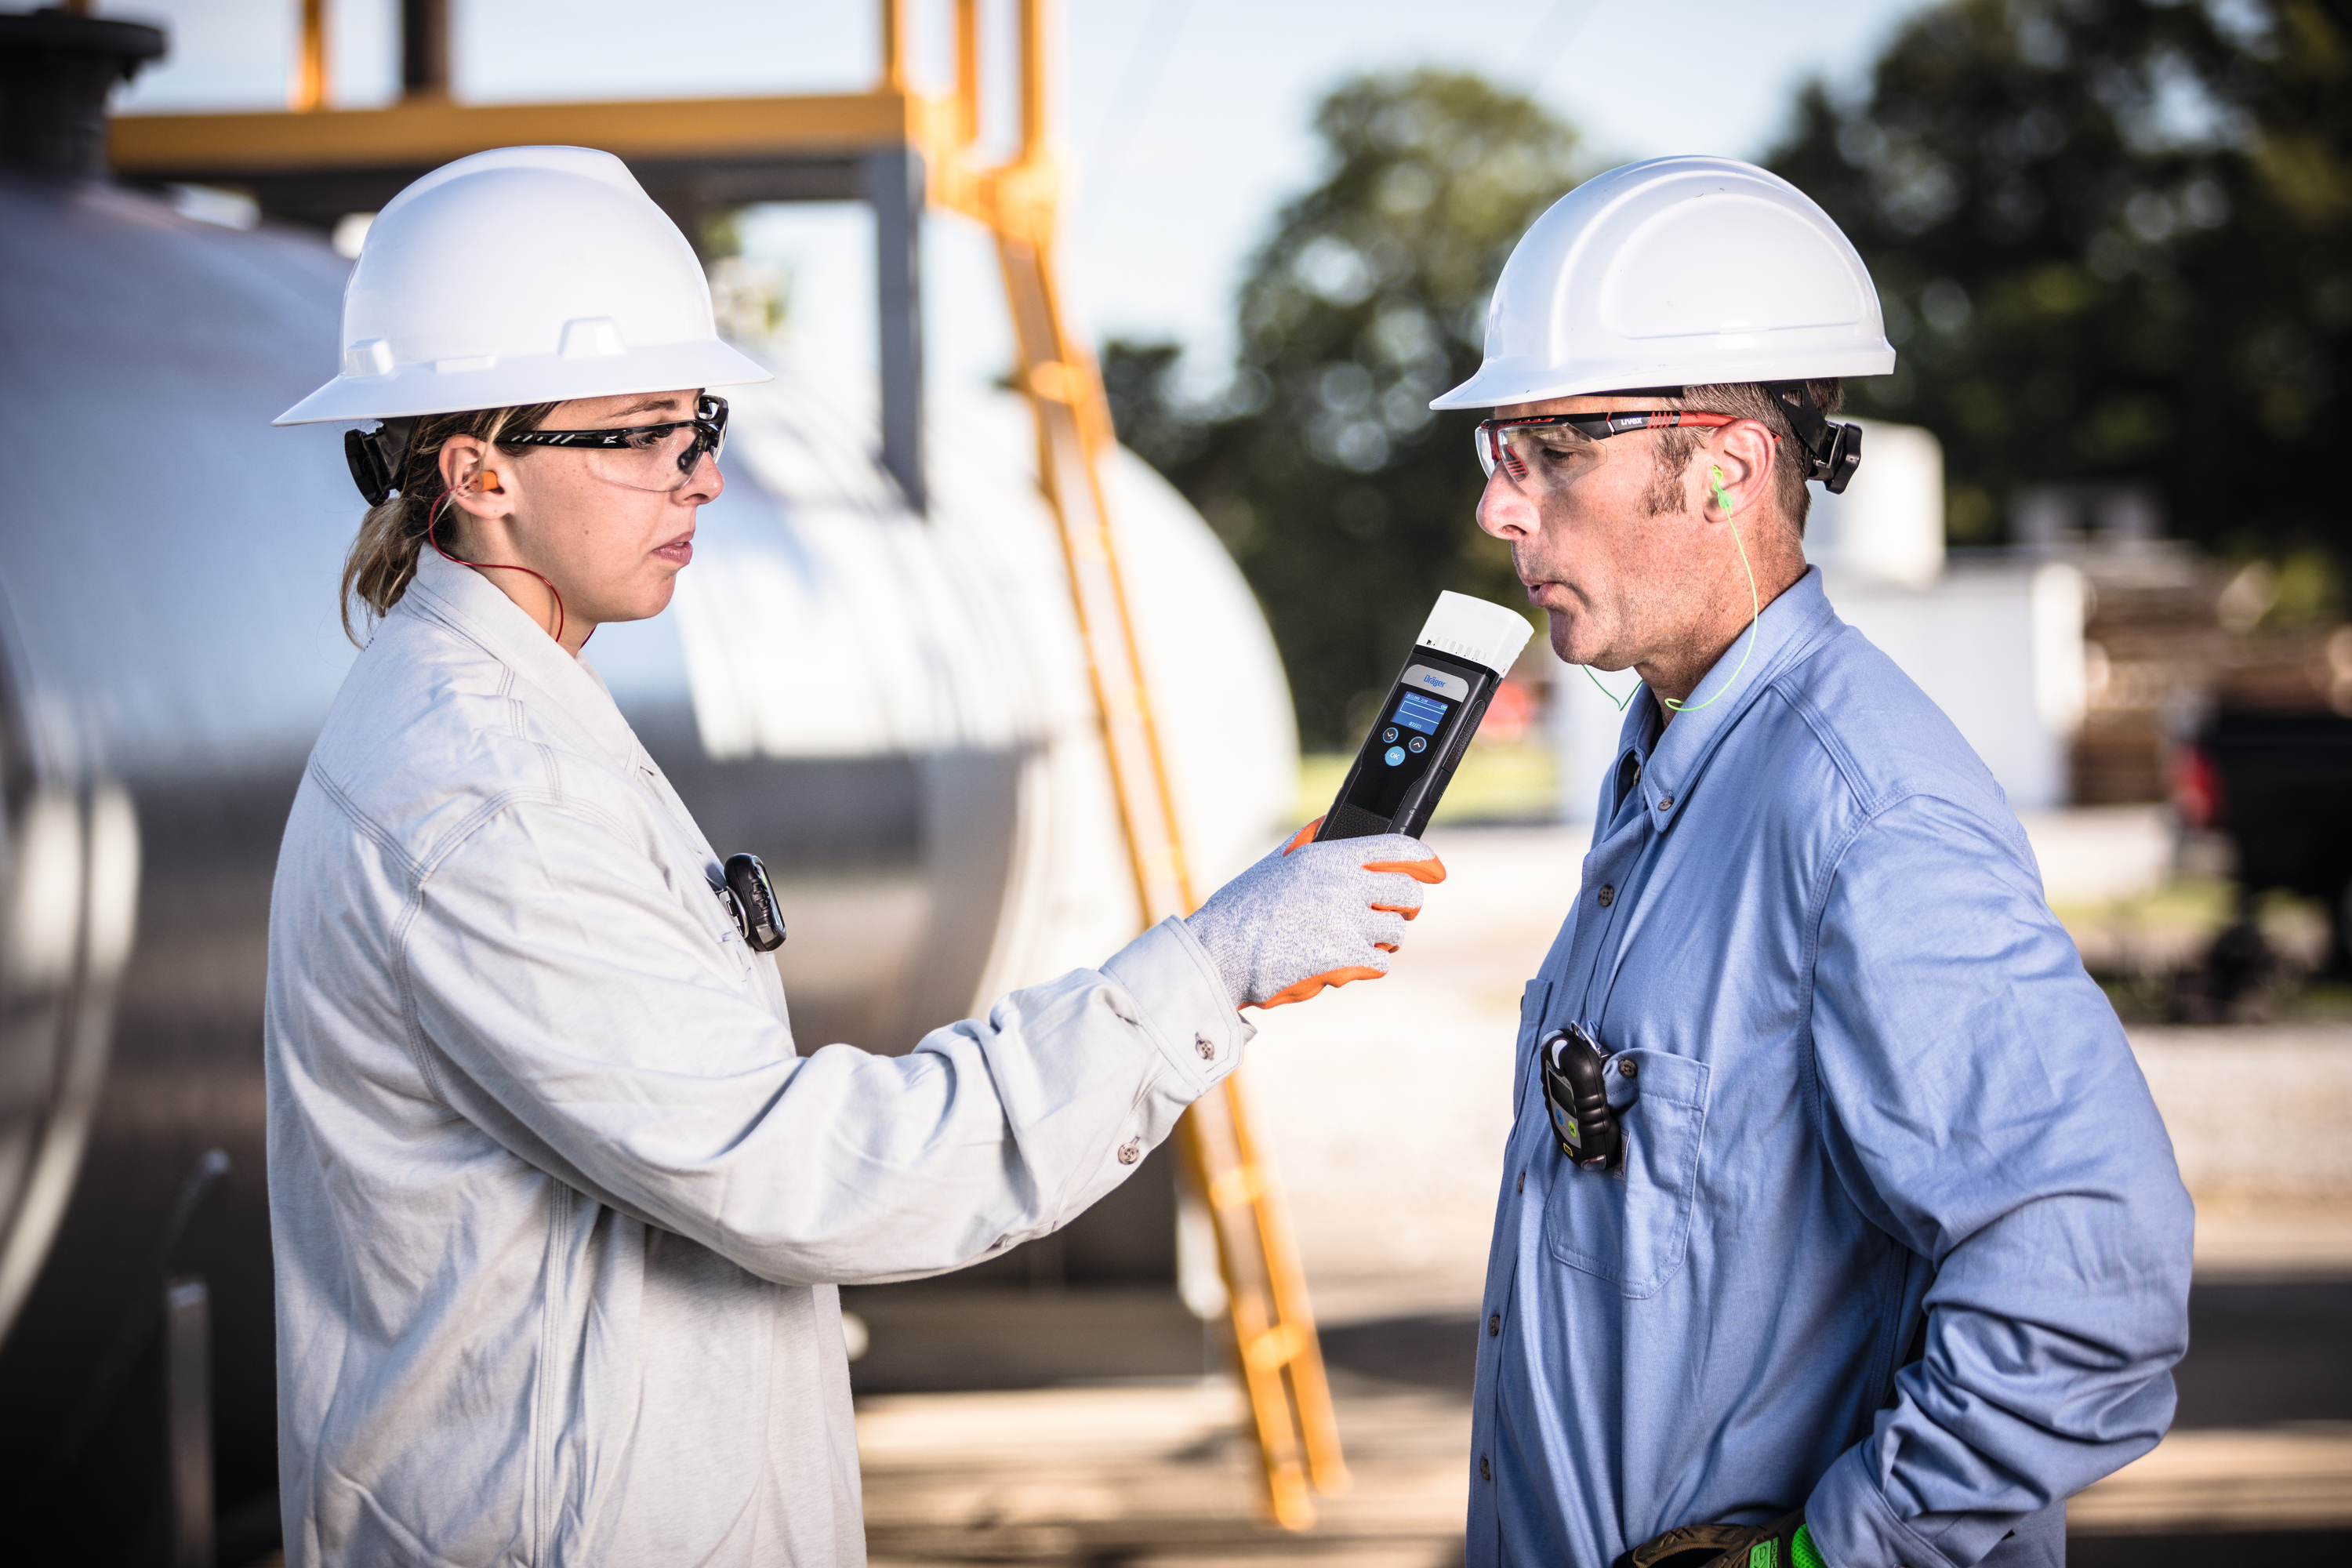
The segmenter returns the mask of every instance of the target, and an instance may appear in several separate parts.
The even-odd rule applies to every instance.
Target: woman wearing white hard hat
[[[282,1504],[289,1563],[861,1563],[858,1477],[835,1282],[956,1268],[1062,1225],[1111,1188],[1235,1062],[1251,1029],[1236,1013],[1383,971],[1435,860],[1410,838],[1316,845],[1261,861],[1192,918],[1152,930],[1104,963],[1016,994],[894,1059],[840,1046],[796,1055],[777,972],[762,952],[782,939],[764,877],[749,856],[720,862],[579,652],[599,624],[659,614],[690,559],[697,509],[718,495],[727,405],[710,390],[767,376],[713,333],[707,285],[689,247],[614,157],[579,148],[512,148],[461,160],[411,185],[376,218],[347,289],[341,374],[279,421],[369,421],[348,443],[369,510],[343,584],[375,625],[314,751],[285,837],[273,903],[266,1047],[278,1333]]]

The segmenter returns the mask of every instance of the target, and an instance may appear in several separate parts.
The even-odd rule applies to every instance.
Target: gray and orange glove
[[[1313,843],[1319,818],[1278,849],[1261,859],[1214,893],[1185,923],[1213,961],[1237,1007],[1275,1007],[1313,996],[1327,987],[1384,975],[1409,921],[1421,911],[1423,885],[1444,881],[1446,872],[1433,850],[1417,839],[1397,834]]]

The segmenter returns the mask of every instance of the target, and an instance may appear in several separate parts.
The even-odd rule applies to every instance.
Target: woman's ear
[[[483,518],[505,515],[509,510],[507,479],[493,466],[497,454],[478,437],[462,435],[450,437],[442,447],[438,459],[443,484],[450,498],[450,505]]]

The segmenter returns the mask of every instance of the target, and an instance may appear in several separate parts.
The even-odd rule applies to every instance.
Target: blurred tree
[[[2352,331],[2352,4],[2345,0],[1953,0],[1916,17],[1893,40],[1860,100],[1843,103],[1817,85],[1803,94],[1796,130],[1772,165],[1821,202],[1859,245],[1879,285],[1902,362],[1895,375],[1850,384],[1855,411],[1927,425],[1945,441],[1955,542],[1992,542],[2016,489],[2043,479],[2152,477],[2167,495],[2174,531],[2227,552],[2272,555],[2315,545],[2352,564],[2352,504],[2336,478]]]
[[[1309,745],[1352,745],[1441,587],[1526,605],[1504,547],[1477,531],[1472,515],[1482,481],[1469,440],[1475,414],[1433,415],[1425,405],[1479,363],[1486,296],[1509,248],[1536,214],[1573,184],[1574,133],[1529,100],[1467,75],[1426,71],[1353,79],[1325,99],[1314,121],[1329,152],[1330,171],[1321,184],[1284,208],[1252,263],[1241,294],[1239,362],[1231,383],[1206,406],[1186,402],[1173,381],[1178,350],[1168,344],[1109,343],[1103,366],[1120,437],[1195,501],[1228,544],[1269,614]]]

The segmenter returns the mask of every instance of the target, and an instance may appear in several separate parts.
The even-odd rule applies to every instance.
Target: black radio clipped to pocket
[[[1580,1168],[1612,1171],[1622,1161],[1622,1135],[1613,1109],[1608,1100],[1606,1084],[1607,1054],[1586,1026],[1573,1023],[1545,1035],[1538,1048],[1550,1121],[1562,1153]]]
[[[1532,632],[1527,618],[1500,605],[1444,591],[1429,616],[1404,668],[1386,700],[1317,837],[1320,841],[1391,833],[1421,837],[1499,683]]]
[[[786,942],[786,928],[773,888],[759,857],[749,853],[738,853],[728,858],[714,888],[741,938],[754,952],[772,952]]]

